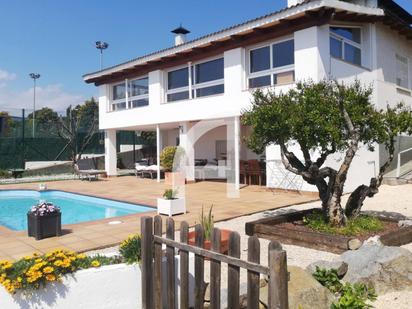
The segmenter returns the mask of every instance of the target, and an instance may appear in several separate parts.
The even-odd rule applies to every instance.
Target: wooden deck
[[[131,234],[140,232],[140,214],[133,215],[71,225],[63,225],[64,235],[60,237],[55,237],[37,241],[33,238],[29,238],[26,231],[12,231],[0,226],[0,260],[5,259],[13,260],[30,254],[34,252],[43,253],[58,248],[64,248],[81,252],[117,245]],[[210,182],[205,181],[186,185],[187,213],[183,215],[174,216],[178,228],[180,221],[187,221],[191,226],[199,222],[199,215],[203,206],[207,211],[212,204],[215,221],[222,221],[245,215],[263,211],[316,200],[318,196],[312,193],[301,193],[269,190],[265,187],[251,186],[246,186],[241,189],[239,198],[228,198],[226,192],[226,183]],[[91,182],[75,180],[48,182],[47,186],[49,190],[60,190],[152,206],[156,207],[156,198],[161,196],[166,187],[163,182],[158,183],[154,180],[144,179],[138,179],[132,175]],[[0,190],[15,189],[38,189],[38,183],[26,184],[1,185]],[[109,225],[108,221],[121,220],[121,224]],[[155,208],[153,212],[145,213],[145,215],[155,215]]]

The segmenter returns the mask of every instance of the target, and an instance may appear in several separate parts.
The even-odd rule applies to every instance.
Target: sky
[[[221,29],[286,7],[286,0],[156,0],[149,1],[133,0],[0,0],[0,110],[15,110],[23,108],[32,108],[33,83],[28,74],[34,72],[42,74],[37,83],[37,99],[36,108],[47,106],[62,112],[68,105],[76,105],[97,94],[97,87],[83,82],[82,75],[100,69],[99,53],[95,46],[95,41],[101,40],[109,43],[109,47],[104,53],[103,67],[111,66],[172,45],[175,37],[169,32],[181,24],[191,31],[188,38],[192,39]],[[398,3],[412,13],[412,0],[397,0]]]

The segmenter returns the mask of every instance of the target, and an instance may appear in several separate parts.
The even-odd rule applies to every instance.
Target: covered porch
[[[160,156],[163,149],[168,146],[181,146],[184,150],[184,166],[179,167],[185,174],[186,182],[205,180],[214,180],[225,182],[235,190],[239,190],[242,183],[265,185],[266,179],[265,156],[253,153],[246,145],[243,138],[250,133],[250,128],[241,125],[239,116],[207,120],[168,123],[122,128],[124,130],[139,132],[154,132],[155,150],[151,157],[144,158],[147,163],[153,170],[153,174],[158,183],[162,180],[163,171],[160,161]],[[105,131],[105,168],[109,176],[115,176],[119,174],[117,154],[119,147],[116,137],[117,129],[110,129]],[[251,172],[246,173],[247,166]]]

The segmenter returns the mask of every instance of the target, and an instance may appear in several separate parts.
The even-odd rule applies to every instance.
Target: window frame
[[[289,36],[273,41],[268,41],[264,42],[251,46],[246,49],[246,84],[246,89],[254,89],[268,87],[273,87],[280,86],[286,84],[274,84],[274,75],[282,73],[293,72],[294,75],[295,67],[295,63],[279,67],[274,68],[273,57],[273,46],[277,44],[289,41],[294,41],[294,36]],[[264,70],[256,72],[251,72],[251,51],[259,49],[264,47],[269,47],[270,67],[269,69]],[[254,78],[263,77],[265,76],[270,76],[270,85],[267,85],[259,87],[249,87],[249,80]]]
[[[196,90],[213,86],[222,85],[224,86],[224,76],[220,79],[204,82],[196,84],[196,71],[195,67],[198,65],[215,60],[219,59],[223,59],[223,76],[224,74],[224,55],[221,54],[219,55],[206,58],[193,62],[187,62],[186,64],[171,68],[165,71],[165,86],[166,84],[165,98],[164,103],[172,103],[181,101],[201,98],[224,94],[224,92],[217,94],[197,97]],[[169,72],[175,71],[184,68],[188,68],[188,86],[181,87],[168,90],[168,84]],[[188,91],[188,98],[179,100],[168,101],[168,95],[183,92]]]
[[[395,54],[395,72],[396,70],[395,77],[395,83],[396,87],[409,90],[411,87],[411,82],[410,63],[410,58],[401,54],[397,52]],[[398,72],[399,72],[397,67],[398,65],[399,58],[404,58],[406,61],[406,72],[407,74],[406,79],[407,77],[406,84],[407,84],[406,87],[398,84],[397,79],[398,81]]]
[[[149,89],[147,94],[144,94],[136,96],[129,96],[129,82],[135,80],[143,79],[147,78],[148,82],[148,86],[149,84],[149,79],[148,75],[143,75],[130,79],[125,78],[122,82],[118,82],[110,84],[110,88],[109,90],[110,94],[109,106],[108,111],[111,112],[127,110],[131,109],[140,108],[147,106],[150,104],[149,99]],[[114,94],[113,88],[118,85],[122,85],[120,84],[125,84],[125,98],[114,100],[113,97],[113,92]],[[149,104],[143,106],[133,107],[132,106],[132,101],[135,100],[140,99],[144,99],[147,98],[149,103]],[[121,104],[125,102],[125,108],[117,109],[114,107]]]
[[[353,65],[362,67],[363,63],[362,46],[363,39],[362,26],[350,25],[329,25],[329,45],[330,43],[330,39],[333,38],[341,42],[341,50],[342,58],[339,58],[332,55],[331,50],[329,50],[329,53],[332,58],[340,60]],[[331,28],[342,28],[359,29],[360,31],[360,43],[358,43],[333,32]],[[345,44],[347,44],[360,50],[360,64],[349,61],[345,59]]]
[[[143,105],[145,106],[141,106],[133,107],[132,105],[132,101],[136,100],[147,99],[149,103],[149,100],[149,78],[146,74],[146,76],[143,76],[131,79],[130,80],[126,79],[127,81],[127,88],[126,86],[127,94],[127,99],[128,99],[127,103],[128,109],[140,108],[146,106],[150,104]],[[137,80],[141,80],[143,79],[147,79],[148,84],[148,88],[147,93],[134,96],[129,96],[129,82],[131,82]]]

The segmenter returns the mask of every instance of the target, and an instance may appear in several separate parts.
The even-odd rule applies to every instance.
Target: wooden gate
[[[286,257],[286,253],[278,242],[273,241],[269,244],[268,257],[268,267],[260,265],[260,244],[256,235],[248,238],[248,261],[240,260],[240,235],[236,232],[232,232],[229,239],[229,248],[228,255],[220,254],[220,229],[214,228],[211,241],[211,250],[203,249],[204,237],[204,231],[201,225],[195,225],[196,241],[196,246],[188,245],[188,237],[189,227],[186,222],[182,222],[180,228],[180,242],[174,241],[175,231],[175,225],[173,219],[169,218],[166,221],[166,238],[162,238],[162,220],[161,216],[156,216],[153,223],[153,217],[142,217],[141,222],[142,244],[142,303],[144,309],[161,309],[166,308],[171,309],[176,308],[177,290],[175,284],[175,250],[178,250],[180,257],[180,308],[185,309],[189,308],[189,251],[195,254],[194,266],[195,298],[195,309],[204,308],[204,263],[206,257],[210,262],[210,308],[217,309],[221,307],[221,262],[228,264],[227,308],[234,309],[240,308],[240,268],[247,269],[247,309],[259,309],[260,274],[266,275],[268,279],[268,309],[288,309],[288,298],[287,283],[288,279]],[[164,256],[161,245],[166,245],[166,282],[162,282],[162,260]],[[165,293],[166,299],[162,298]]]

